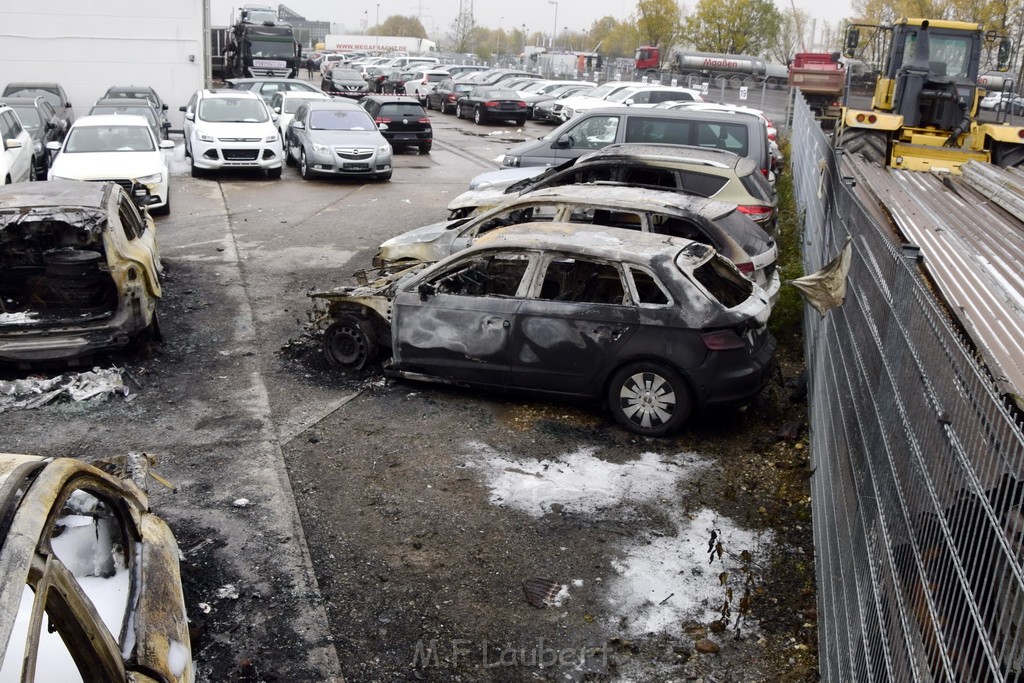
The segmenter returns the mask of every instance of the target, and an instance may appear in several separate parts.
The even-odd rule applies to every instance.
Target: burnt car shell
[[[686,401],[695,408],[739,405],[750,401],[761,390],[773,364],[775,341],[765,328],[770,307],[766,295],[709,246],[679,238],[626,230],[559,223],[528,223],[491,231],[471,247],[429,267],[416,267],[356,288],[310,293],[315,302],[310,319],[323,331],[342,316],[360,315],[375,333],[374,344],[391,345],[393,359],[387,374],[410,378],[526,391],[601,401],[622,371],[635,366],[667,367],[685,382]],[[638,284],[620,301],[597,302],[548,294],[545,268],[556,260],[587,261],[618,270],[652,274],[665,300],[656,304],[637,300]],[[452,279],[466,263],[499,255],[528,255],[525,271],[513,294],[466,296],[436,286]],[[709,268],[725,275],[731,289],[724,303],[702,284]],[[633,429],[656,437],[672,431]]]
[[[0,454],[0,566],[4,580],[0,588],[0,662],[5,680],[16,679],[24,666],[36,669],[27,680],[66,680],[187,683],[195,679],[175,540],[166,523],[150,512],[146,493],[133,482],[122,480],[76,459]],[[29,628],[29,615],[43,618]]]
[[[143,332],[155,329],[156,302],[162,294],[159,274],[160,266],[155,227],[147,212],[138,210],[133,199],[116,184],[53,180],[43,183],[24,183],[0,187],[0,362],[27,363],[52,361],[71,362],[103,349],[123,347]]]

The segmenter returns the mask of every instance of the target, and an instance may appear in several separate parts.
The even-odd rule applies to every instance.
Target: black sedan
[[[456,115],[460,118],[472,117],[476,124],[481,124],[489,121],[506,120],[514,121],[516,126],[524,126],[527,116],[527,103],[522,100],[516,92],[508,89],[483,87],[475,87],[456,102]]]
[[[108,89],[102,99],[144,99],[150,102],[160,121],[159,127],[164,133],[162,137],[169,139],[167,135],[171,125],[166,113],[169,109],[168,105],[164,102],[151,86],[113,86]]]
[[[14,110],[22,125],[32,137],[34,148],[34,166],[37,178],[45,179],[49,164],[49,154],[46,146],[48,142],[62,142],[67,131],[61,124],[61,120],[52,106],[41,96],[35,97],[18,97],[0,98],[0,106],[8,105]]]
[[[327,72],[322,81],[321,88],[327,95],[360,98],[370,93],[370,86],[357,70],[337,67]]]
[[[442,113],[454,112],[458,101],[461,97],[471,91],[474,86],[470,83],[464,83],[456,82],[452,79],[445,79],[437,84],[433,90],[427,94],[426,108],[439,110]]]
[[[390,94],[401,95],[405,94],[405,83],[412,78],[415,71],[396,69],[389,72],[381,85],[381,92],[384,94]]]
[[[324,357],[333,366],[359,370],[373,363],[381,349],[390,350],[392,361],[385,369],[391,376],[541,393],[606,402],[616,420],[630,431],[646,436],[664,436],[679,430],[694,409],[743,405],[753,400],[769,378],[776,344],[767,329],[769,307],[766,294],[710,246],[679,238],[612,228],[545,222],[496,229],[476,241],[474,246],[429,266],[410,269],[359,287],[309,292],[315,303],[309,317],[322,332]]]

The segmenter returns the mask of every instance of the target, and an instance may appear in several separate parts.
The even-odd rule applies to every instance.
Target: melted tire
[[[330,325],[325,332],[322,347],[324,358],[332,368],[339,368],[358,372],[369,366],[377,358],[378,348],[374,326],[368,319],[346,314],[339,317],[337,321]]]

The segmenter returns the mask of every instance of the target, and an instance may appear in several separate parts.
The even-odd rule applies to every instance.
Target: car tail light
[[[737,269],[742,273],[747,274],[753,274],[755,270],[753,263],[748,261],[736,264]]]
[[[452,102],[456,101],[457,99],[456,94],[451,92],[448,96],[448,100]]]
[[[527,103],[524,101],[521,101],[517,102],[517,104],[518,106],[523,108],[527,107]]]
[[[426,117],[418,119],[418,123],[424,124],[428,124],[430,123],[430,119]]]
[[[770,217],[773,208],[759,205],[740,205],[736,207],[740,212],[749,216],[754,220]]]
[[[391,123],[391,119],[389,118],[382,117],[378,117],[375,119],[375,123],[380,124],[385,123],[383,124]]]
[[[767,179],[769,178],[769,169],[767,168],[762,168],[760,170],[763,176]]]
[[[703,333],[701,336],[706,348],[712,351],[724,351],[742,349],[746,347],[741,337],[733,329],[727,329]]]
[[[492,108],[497,107],[499,103],[496,101],[489,101],[484,103],[484,106],[487,107]]]

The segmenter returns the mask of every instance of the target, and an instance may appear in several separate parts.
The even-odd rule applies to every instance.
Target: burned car
[[[766,328],[769,306],[767,295],[710,246],[680,238],[628,230],[553,222],[524,224],[492,230],[467,249],[431,265],[420,265],[360,286],[312,292],[311,322],[323,333],[322,350],[329,365],[358,369],[368,366],[383,348],[392,352],[384,369],[390,376],[532,392],[595,401],[605,400],[617,421],[634,433],[660,437],[677,431],[694,410],[747,404],[759,393],[771,370],[776,343]]]
[[[373,265],[378,268],[407,267],[418,261],[436,261],[471,245],[474,240],[492,230],[509,225],[529,222],[554,221],[629,229],[687,238],[713,246],[720,254],[730,259],[739,270],[765,290],[773,304],[777,300],[780,284],[776,266],[778,251],[775,241],[734,205],[678,193],[622,186],[568,185],[539,190],[521,195],[492,210],[469,217],[440,222],[412,230],[385,241],[374,258]]]
[[[158,336],[156,305],[161,296],[160,263],[154,222],[118,184],[107,182],[51,181],[44,183],[19,184],[0,188],[0,362],[23,364],[48,361],[75,362],[101,350],[123,347],[142,335]]]
[[[150,511],[146,493],[139,486],[146,478],[147,457],[139,453],[127,459],[132,476],[124,480],[75,459],[0,454],[0,561],[5,579],[0,587],[0,681],[134,681],[138,683],[185,683],[195,680],[176,541],[166,523]]]

